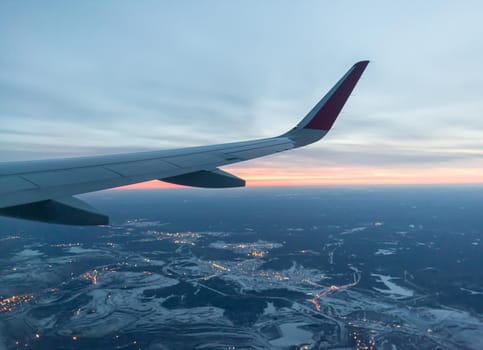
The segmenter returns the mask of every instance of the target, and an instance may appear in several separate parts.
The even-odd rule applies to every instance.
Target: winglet
[[[326,131],[330,130],[332,126],[353,90],[368,64],[370,61],[360,61],[353,66],[323,98],[311,111],[301,123],[302,124],[306,122],[303,128],[310,129],[324,130]]]
[[[284,135],[296,140],[296,147],[301,146],[318,140],[324,136],[331,128],[349,97],[364,71],[369,63],[368,60],[358,62],[351,67],[346,73],[332,88],[315,106],[296,127]]]

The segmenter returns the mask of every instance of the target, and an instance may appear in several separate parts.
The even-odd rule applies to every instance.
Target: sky
[[[254,1],[24,1],[6,0],[0,2],[0,161],[40,159],[175,148],[245,140],[278,135],[294,127],[355,61],[370,59],[371,63],[329,134],[321,142],[304,148],[223,168],[247,180],[249,185],[435,184],[458,183],[483,183],[483,29],[481,1]]]

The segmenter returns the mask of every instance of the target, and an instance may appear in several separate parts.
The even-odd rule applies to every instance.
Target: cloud
[[[358,3],[307,1],[300,4],[289,1],[197,2],[166,3],[153,1],[136,4],[126,1],[66,4],[57,1],[35,2],[3,2],[0,6],[0,142],[1,161],[148,150],[218,143],[277,135],[295,125],[337,80],[354,61],[367,58],[372,61],[336,124],[324,141],[307,149],[239,165],[238,169],[285,169],[336,167],[348,169],[394,168],[417,172],[434,166],[455,169],[454,175],[481,166],[483,117],[482,119],[483,72],[480,68],[483,52],[483,30],[478,17],[483,5],[476,1],[464,6],[450,2],[431,1],[409,4],[374,1]]]

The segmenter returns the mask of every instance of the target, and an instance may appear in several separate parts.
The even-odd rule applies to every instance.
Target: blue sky
[[[296,124],[355,61],[368,58],[372,62],[332,131],[322,142],[308,148],[231,167],[239,174],[281,174],[287,178],[299,178],[301,169],[323,182],[325,178],[316,175],[337,176],[339,172],[373,180],[398,177],[430,180],[435,173],[451,182],[482,182],[483,158],[483,25],[481,21],[483,3],[476,1],[400,1],[221,1],[1,1],[0,11],[0,161],[18,160],[148,150],[226,142],[276,135]]]

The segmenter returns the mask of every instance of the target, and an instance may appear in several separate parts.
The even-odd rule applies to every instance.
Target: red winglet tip
[[[311,129],[324,130],[328,131],[332,126],[361,76],[370,61],[365,60],[356,63],[336,85],[332,89],[324,99],[327,98],[324,103],[313,117],[311,121],[304,128]]]

